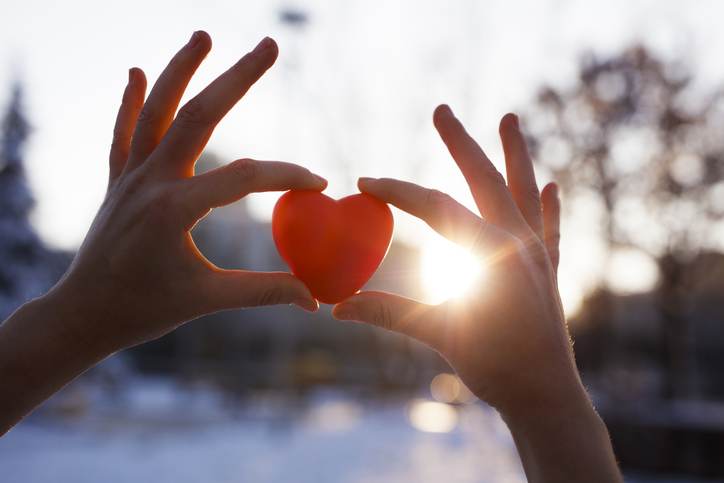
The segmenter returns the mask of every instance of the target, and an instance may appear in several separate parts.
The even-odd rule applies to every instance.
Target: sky
[[[219,125],[207,147],[227,161],[242,157],[285,160],[302,164],[330,179],[329,194],[339,197],[354,192],[357,176],[394,176],[446,191],[471,207],[473,202],[461,177],[432,127],[431,113],[443,101],[453,107],[499,168],[503,166],[497,131],[498,119],[508,111],[524,112],[541,83],[565,85],[574,80],[578,58],[585,49],[609,55],[634,42],[642,42],[664,56],[688,60],[704,86],[724,81],[724,31],[715,20],[724,14],[724,3],[716,1],[585,1],[555,0],[483,1],[468,0],[424,1],[315,0],[222,2],[208,1],[45,2],[26,0],[3,3],[0,18],[0,103],[5,106],[12,81],[19,78],[26,88],[26,105],[34,131],[26,157],[31,183],[39,200],[32,220],[45,240],[52,245],[70,249],[79,245],[103,196],[107,177],[107,154],[115,116],[130,66],[142,67],[151,82],[195,29],[204,29],[212,36],[214,47],[188,88],[187,100],[268,34],[280,45],[279,61]],[[600,272],[598,229],[589,219],[565,224],[562,244],[561,289],[567,306],[574,306]],[[615,260],[613,279],[629,292],[649,287],[655,278],[653,264],[635,253],[623,254]],[[413,243],[440,243],[422,223],[396,213],[396,238]],[[248,199],[253,215],[267,220],[278,194],[262,194]],[[303,29],[280,23],[279,11],[286,7],[306,12],[309,21]]]

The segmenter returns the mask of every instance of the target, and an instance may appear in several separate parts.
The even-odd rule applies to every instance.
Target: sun
[[[424,242],[421,248],[421,270],[422,284],[427,302],[435,304],[440,303],[450,299],[463,297],[477,284],[481,282],[484,275],[484,269],[482,260],[463,248],[439,236],[434,234]]]

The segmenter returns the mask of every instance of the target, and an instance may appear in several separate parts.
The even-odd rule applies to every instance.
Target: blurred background
[[[583,378],[611,431],[616,451],[629,481],[724,481],[724,208],[724,31],[720,27],[724,4],[716,1],[451,0],[444,2],[412,0],[374,2],[358,0],[117,2],[4,0],[0,18],[0,320],[53,284],[68,266],[104,195],[111,130],[130,66],[142,67],[151,82],[196,28],[210,32],[215,46],[189,87],[186,100],[268,34],[280,44],[280,60],[221,123],[196,169],[200,172],[241,157],[299,162],[328,178],[333,197],[354,193],[357,176],[395,176],[444,190],[472,208],[471,196],[430,123],[433,107],[449,102],[499,168],[503,166],[496,125],[505,112],[517,112],[533,147],[540,184],[554,179],[561,185],[564,210],[560,285]],[[421,345],[381,330],[332,320],[327,306],[314,316],[288,306],[217,314],[195,321],[157,341],[111,357],[67,387],[0,440],[0,467],[8,482],[74,481],[345,482],[524,482],[511,436],[495,412],[472,396],[437,355]],[[434,234],[421,223],[395,211],[395,237],[388,256],[369,285],[436,303],[462,294],[469,283],[486,283],[467,254]],[[271,241],[269,218],[278,194],[262,194],[215,211],[195,229],[194,237],[206,257],[225,268],[285,269]]]

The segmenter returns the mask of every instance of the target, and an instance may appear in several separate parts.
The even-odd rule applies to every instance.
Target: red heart
[[[272,230],[275,243],[280,254],[295,276],[305,283],[315,298],[324,303],[337,303],[356,293],[369,279],[382,261],[390,244],[393,228],[393,219],[389,207],[383,202],[367,194],[358,194],[335,200],[319,192],[311,191],[290,191],[281,196],[274,209],[272,220]]]

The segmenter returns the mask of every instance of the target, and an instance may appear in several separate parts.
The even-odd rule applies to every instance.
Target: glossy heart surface
[[[278,251],[295,276],[305,283],[315,298],[321,302],[331,304],[339,302],[354,294],[368,281],[384,258],[389,246],[393,229],[393,216],[387,204],[367,194],[356,194],[337,200],[315,191],[290,191],[281,196],[274,209],[272,220],[273,237]]]

